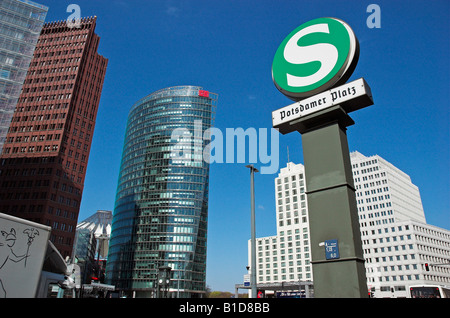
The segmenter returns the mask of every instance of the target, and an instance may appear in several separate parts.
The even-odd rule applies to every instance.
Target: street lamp
[[[251,180],[251,265],[250,267],[251,271],[250,282],[251,288],[252,298],[257,298],[256,281],[256,250],[255,217],[255,206],[254,183],[254,173],[260,171],[252,165],[248,165],[245,167],[250,168]]]

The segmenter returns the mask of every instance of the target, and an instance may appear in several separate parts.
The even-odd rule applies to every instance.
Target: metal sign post
[[[303,120],[304,125],[309,126],[308,130],[301,130],[304,159],[310,230],[311,251],[315,292],[315,297],[367,297],[367,288],[355,193],[346,133],[346,126],[351,123],[350,118],[345,116],[340,107]],[[332,239],[337,239],[340,245],[335,247],[339,251],[338,257],[327,257],[328,252],[334,248],[325,244]],[[341,112],[342,118],[338,118],[336,113]],[[320,244],[325,241],[324,245]]]

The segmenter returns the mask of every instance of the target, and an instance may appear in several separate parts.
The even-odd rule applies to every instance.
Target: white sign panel
[[[244,277],[244,286],[250,286],[250,276],[249,274],[245,274]]]
[[[34,298],[41,274],[48,241],[51,228],[43,225],[0,213],[0,298]]]
[[[364,79],[362,78],[332,89],[313,96],[277,110],[272,112],[273,127],[277,128],[292,121],[335,105],[340,105],[348,112],[367,106],[367,102],[372,103],[372,99],[370,89]],[[360,97],[367,97],[368,102],[366,101],[362,102]],[[353,100],[357,100],[361,105],[354,105]]]

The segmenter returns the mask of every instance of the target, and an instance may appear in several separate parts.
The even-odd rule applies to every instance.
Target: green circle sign
[[[275,85],[281,92],[291,99],[298,101],[346,82],[356,66],[359,56],[359,43],[351,28],[341,20],[333,18],[319,18],[303,24],[291,32],[283,41],[275,53],[272,68],[272,77]]]

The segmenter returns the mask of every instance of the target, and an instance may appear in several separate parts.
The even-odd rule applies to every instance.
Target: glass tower
[[[7,133],[22,86],[40,33],[43,26],[48,9],[47,7],[27,0],[1,0],[0,3],[0,154],[3,147]]]
[[[156,297],[158,293],[158,271],[164,267],[170,267],[170,283],[168,297],[178,297],[191,298],[202,297],[205,291],[209,164],[202,156],[206,138],[202,138],[206,130],[212,126],[217,102],[217,95],[195,86],[178,86],[160,90],[138,101],[132,108],[129,114],[125,137],[114,212],[107,266],[107,282],[130,297]]]

